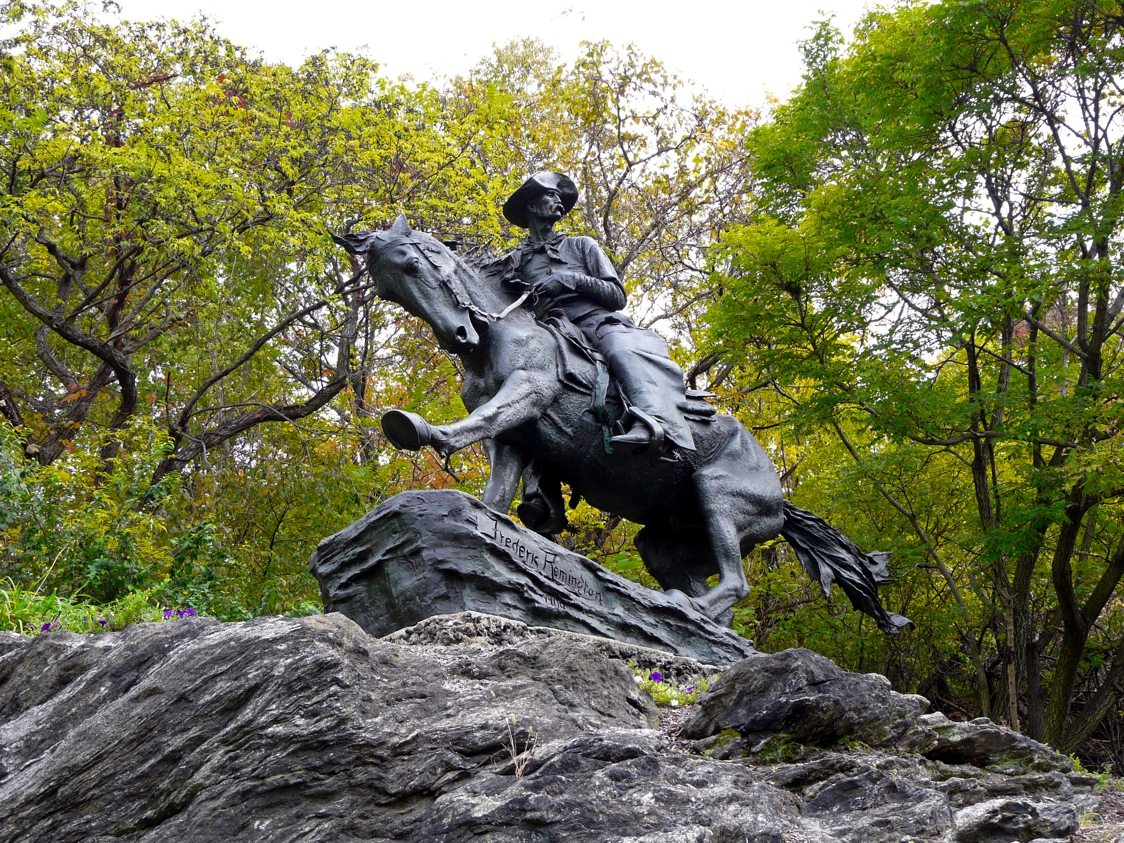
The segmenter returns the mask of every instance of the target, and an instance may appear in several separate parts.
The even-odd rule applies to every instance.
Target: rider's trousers
[[[684,399],[685,387],[683,372],[668,356],[667,344],[657,333],[637,327],[620,312],[596,311],[576,321],[576,325],[605,358],[611,375],[617,380],[627,402],[656,420],[663,428],[666,439],[684,449],[695,450],[692,434],[678,405]]]

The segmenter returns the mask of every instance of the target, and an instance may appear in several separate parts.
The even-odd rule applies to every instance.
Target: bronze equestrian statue
[[[619,314],[625,292],[599,247],[586,237],[557,241],[550,228],[572,204],[569,180],[559,174],[538,174],[504,207],[510,220],[538,226],[513,254],[476,270],[431,236],[412,231],[402,215],[388,231],[353,233],[333,239],[362,259],[382,298],[396,303],[431,327],[440,345],[458,356],[466,372],[461,394],[470,416],[452,424],[434,427],[416,414],[393,410],[383,416],[383,429],[394,446],[415,451],[429,445],[444,457],[479,440],[485,444],[491,470],[482,502],[506,514],[523,479],[525,493],[518,513],[528,527],[551,536],[566,525],[560,484],[569,484],[573,497],[644,526],[634,540],[644,564],[670,598],[713,619],[730,620],[730,609],[750,591],[741,560],[753,547],[781,535],[791,544],[810,576],[827,589],[836,581],[856,607],[873,617],[882,631],[896,634],[911,622],[882,608],[876,586],[886,575],[884,554],[866,554],[821,519],[784,501],[776,471],[756,439],[733,417],[720,415],[697,393],[684,393],[681,371],[666,359],[666,346]],[[706,580],[717,573],[720,579],[712,589]],[[639,371],[642,384],[627,381]]]

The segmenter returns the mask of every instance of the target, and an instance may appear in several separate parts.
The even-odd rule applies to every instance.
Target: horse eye
[[[416,257],[412,257],[407,260],[403,267],[405,272],[412,275],[416,275],[420,270],[420,260]]]

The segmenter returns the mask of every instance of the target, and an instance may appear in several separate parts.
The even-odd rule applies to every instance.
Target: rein
[[[530,290],[525,291],[520,297],[509,305],[497,315],[483,310],[471,302],[465,302],[461,300],[452,286],[446,283],[446,286],[454,296],[460,306],[481,317],[490,322],[500,321],[524,303],[530,297]]]

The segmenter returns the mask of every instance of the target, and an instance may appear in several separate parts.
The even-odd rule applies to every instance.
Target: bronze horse
[[[538,321],[524,299],[486,272],[478,272],[429,234],[411,231],[403,215],[389,231],[350,234],[333,239],[363,260],[381,298],[396,303],[431,327],[440,345],[458,356],[466,372],[461,393],[470,416],[453,424],[433,427],[416,414],[394,410],[383,416],[383,429],[394,446],[414,450],[430,445],[444,457],[479,440],[485,444],[491,470],[482,502],[501,513],[510,509],[522,477],[525,501],[536,485],[549,512],[530,527],[550,536],[565,524],[560,483],[595,507],[643,525],[634,542],[646,567],[669,596],[713,619],[730,619],[729,610],[750,591],[741,560],[755,546],[783,534],[809,572],[826,590],[837,581],[856,607],[874,617],[882,631],[895,634],[911,622],[882,608],[877,592],[878,581],[886,575],[883,555],[868,555],[820,519],[785,502],[775,468],[755,438],[733,417],[718,414],[697,396],[682,404],[693,429],[697,451],[613,453],[608,445],[608,427],[624,413],[597,358],[561,320]],[[720,579],[712,589],[706,580],[716,573]]]

